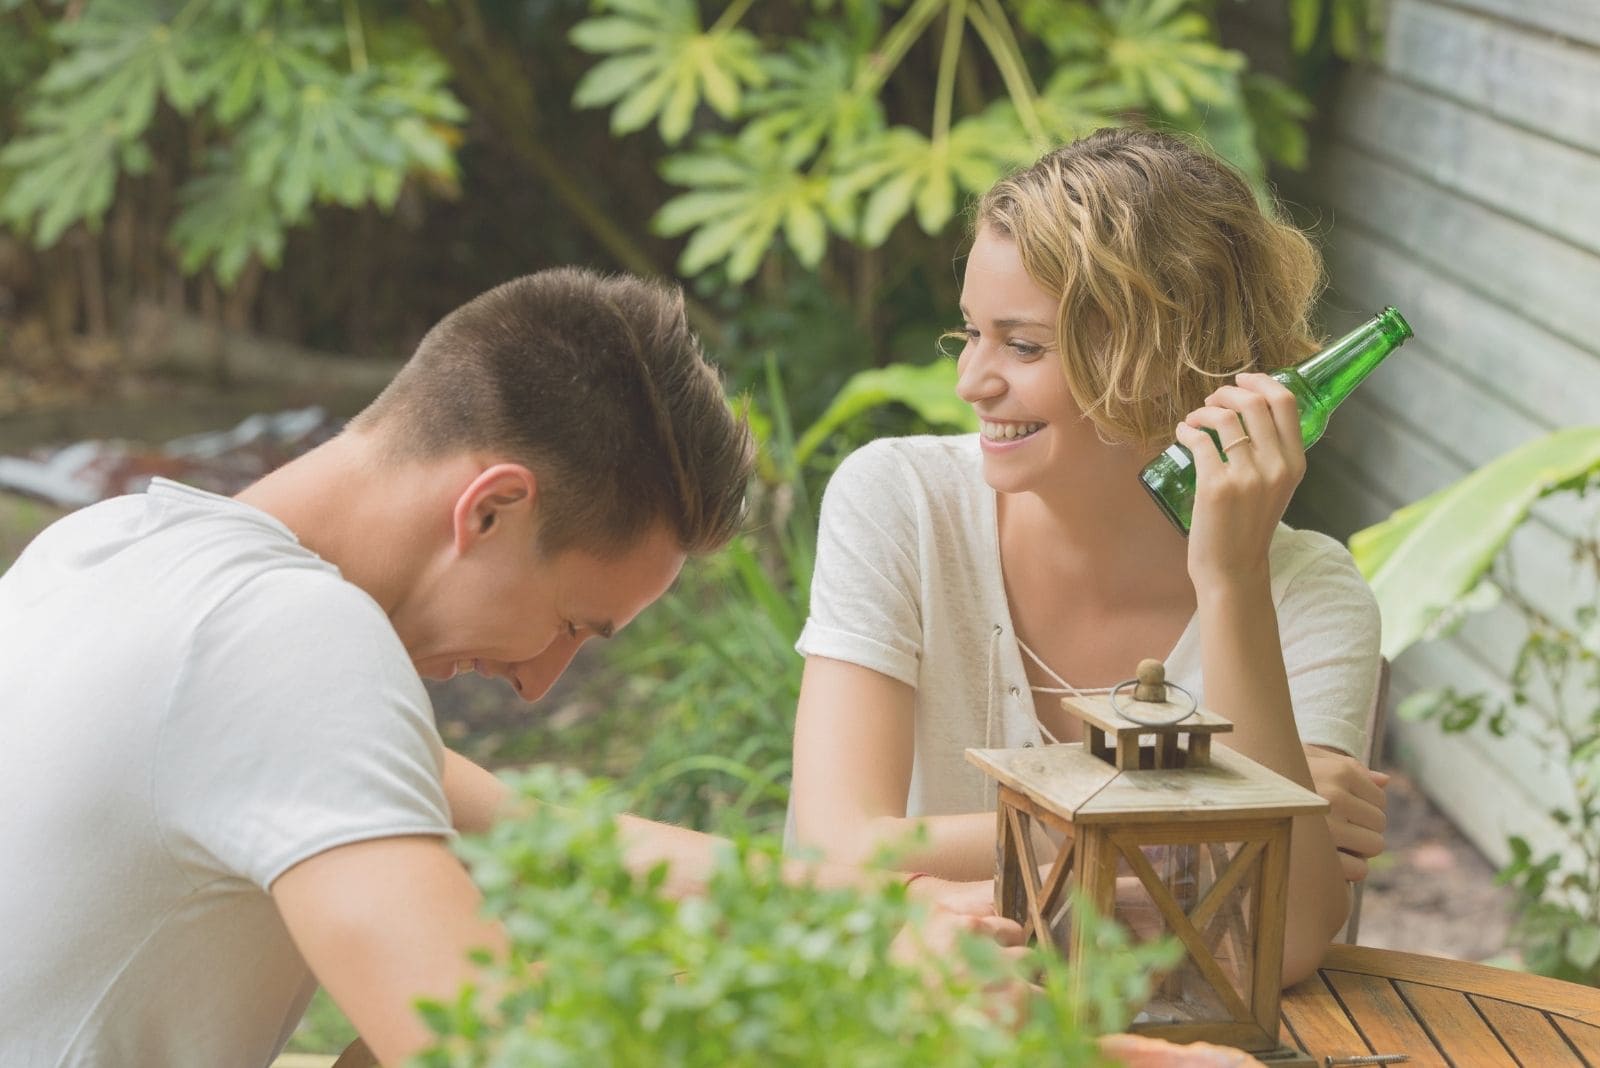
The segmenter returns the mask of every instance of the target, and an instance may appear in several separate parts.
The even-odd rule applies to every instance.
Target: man
[[[229,499],[167,482],[72,514],[41,534],[0,582],[0,850],[8,872],[0,884],[0,1065],[266,1065],[281,1047],[320,980],[383,1063],[396,1064],[428,1042],[413,999],[452,994],[469,975],[468,948],[503,949],[503,933],[477,914],[479,895],[447,846],[451,831],[486,827],[507,794],[494,777],[442,748],[422,680],[470,670],[507,680],[526,701],[542,696],[586,639],[611,636],[670,586],[687,556],[721,547],[738,528],[753,446],[686,326],[678,293],[640,281],[562,269],[522,278],[484,294],[442,320],[383,394],[339,436]],[[626,826],[639,865],[672,859],[676,891],[692,892],[710,860],[710,838],[633,819]]]

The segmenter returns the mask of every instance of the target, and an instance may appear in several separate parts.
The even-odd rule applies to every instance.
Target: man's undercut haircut
[[[977,204],[973,226],[1014,240],[1028,276],[1059,301],[1054,331],[1073,399],[1105,439],[1159,448],[1170,442],[1174,426],[1213,390],[1243,371],[1266,371],[1298,362],[1318,349],[1309,314],[1324,282],[1320,257],[1302,232],[1279,219],[1272,205],[1261,205],[1246,179],[1195,142],[1145,128],[1103,129],[1051,152],[1031,166],[995,184]]]
[[[576,546],[607,556],[627,551],[654,522],[665,522],[687,554],[713,552],[737,533],[755,450],[748,427],[729,407],[721,382],[687,325],[681,290],[628,276],[561,267],[524,276],[488,291],[448,315],[426,335],[403,370],[351,426],[381,433],[395,459],[431,459],[472,450],[523,464],[535,472],[539,485],[540,550],[548,556]]]

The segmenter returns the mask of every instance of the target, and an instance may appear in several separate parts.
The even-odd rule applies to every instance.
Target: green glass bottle
[[[1330,414],[1387,355],[1413,335],[1410,326],[1395,308],[1390,307],[1299,365],[1270,372],[1271,376],[1286,385],[1298,400],[1303,444],[1309,448],[1324,432]],[[1192,452],[1176,442],[1141,470],[1141,481],[1161,510],[1186,535],[1191,527],[1196,481]]]

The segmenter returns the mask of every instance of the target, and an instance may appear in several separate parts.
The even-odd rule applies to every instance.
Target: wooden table
[[[1319,1065],[1324,1058],[1402,1052],[1411,1056],[1405,1068],[1428,1066],[1554,1068],[1579,1065],[1600,1068],[1600,990],[1483,965],[1366,947],[1339,945],[1332,947],[1315,976],[1286,991],[1282,1003],[1283,1039],[1312,1054]]]
[[[1338,944],[1332,947],[1315,976],[1286,991],[1282,1001],[1283,1040],[1313,1055],[1319,1066],[1324,1058],[1389,1053],[1408,1053],[1404,1068],[1577,1068],[1600,1068],[1600,990],[1493,967],[1407,953]],[[375,1063],[358,1040],[338,1059],[337,1068],[367,1068]]]

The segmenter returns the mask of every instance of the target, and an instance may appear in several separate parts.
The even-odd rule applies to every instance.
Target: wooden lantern
[[[1181,690],[1171,701],[1158,661],[1144,661],[1136,689],[1131,679],[1105,696],[1062,699],[1062,706],[1083,723],[1084,743],[1010,749],[968,749],[968,759],[998,781],[996,909],[1031,932],[1076,954],[1083,935],[1071,921],[1068,889],[1074,889],[1099,915],[1117,917],[1140,938],[1172,936],[1186,949],[1183,960],[1159,981],[1150,1001],[1130,1029],[1177,1042],[1210,1041],[1247,1049],[1273,1064],[1312,1063],[1296,1051],[1280,1047],[1278,1023],[1291,824],[1295,816],[1326,811],[1328,802],[1244,756],[1210,744],[1212,735],[1232,730],[1232,723],[1198,706]],[[1039,848],[1056,849],[1048,879],[1040,876]]]

